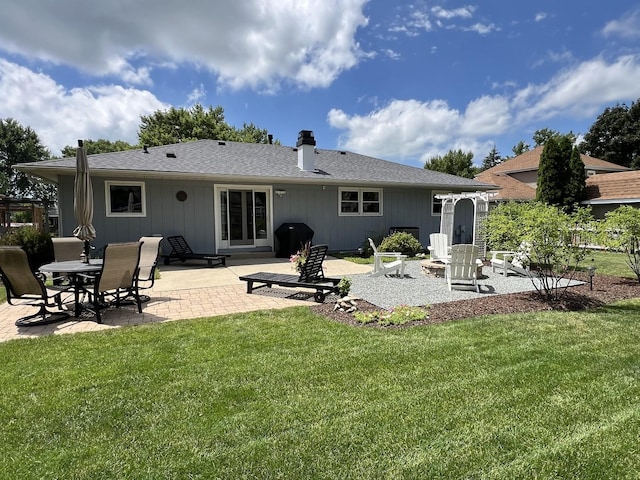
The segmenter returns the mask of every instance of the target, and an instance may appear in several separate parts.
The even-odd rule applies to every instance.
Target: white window
[[[129,182],[105,181],[106,213],[107,217],[146,217],[146,203],[145,186],[144,182]]]
[[[341,216],[381,216],[383,211],[382,204],[382,189],[340,187],[338,192],[339,196],[338,207],[338,214]]]

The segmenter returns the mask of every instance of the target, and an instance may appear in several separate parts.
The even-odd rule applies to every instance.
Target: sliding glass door
[[[217,187],[218,208],[216,208],[219,243],[222,248],[271,246],[272,242],[270,215],[270,189],[262,187],[238,187],[234,186],[224,187]]]

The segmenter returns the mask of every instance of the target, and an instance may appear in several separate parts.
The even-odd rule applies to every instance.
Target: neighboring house
[[[580,203],[590,205],[593,213],[596,218],[604,218],[606,212],[613,210],[622,205],[630,205],[640,209],[640,170],[629,171],[592,176],[586,179],[586,200]]]
[[[391,227],[409,227],[417,229],[421,243],[427,247],[430,233],[439,231],[441,202],[433,197],[437,194],[482,191],[496,187],[478,181],[399,164],[345,151],[317,149],[312,131],[300,131],[296,148],[277,145],[205,140],[88,156],[94,192],[94,225],[98,234],[94,244],[98,247],[110,242],[135,240],[144,235],[183,235],[195,251],[206,253],[275,252],[278,247],[275,233],[281,224],[291,222],[307,224],[315,233],[313,243],[327,244],[332,251],[355,251],[370,236],[387,235]],[[20,170],[56,183],[59,187],[59,228],[61,236],[71,236],[76,224],[73,213],[73,187],[75,171],[75,157],[17,165]],[[456,211],[456,223],[465,225],[469,233],[473,227],[473,205],[463,203]]]
[[[475,179],[482,182],[496,185],[501,188],[495,190],[495,195],[491,198],[491,202],[520,201],[534,200],[536,196],[538,165],[544,146],[539,146],[518,156],[505,161],[478,174]],[[619,175],[618,171],[629,174],[628,178],[636,177],[636,181],[640,180],[640,172],[635,172],[626,167],[581,154],[581,158],[584,164],[587,175],[587,187],[602,183],[609,184],[605,179],[611,175]],[[614,205],[607,199],[598,197],[598,189],[592,188],[587,188],[587,199],[582,203],[594,205],[603,204]],[[640,188],[635,188],[633,194],[636,198],[635,202],[640,201]],[[594,209],[594,213],[598,210],[604,210],[604,208]]]

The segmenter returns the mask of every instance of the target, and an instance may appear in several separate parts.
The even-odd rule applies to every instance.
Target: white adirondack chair
[[[395,275],[396,275],[404,278],[405,260],[408,256],[398,252],[379,252],[376,247],[372,239],[368,237],[368,240],[374,252],[374,267],[370,274],[373,277],[390,274],[390,273],[395,271]],[[384,263],[384,257],[395,257],[395,260],[390,262]]]
[[[430,244],[428,247],[430,254],[431,260],[436,261],[443,262],[447,259],[448,255],[448,239],[446,234],[442,233],[431,233],[430,236]]]
[[[467,244],[456,244],[451,247],[450,254],[450,258],[446,260],[445,275],[449,290],[453,288],[471,288],[476,290],[479,294],[479,286],[477,282],[477,259],[479,251],[478,246]]]
[[[531,274],[524,264],[527,257],[527,253],[528,249],[527,245],[522,244],[519,251],[508,251],[502,250],[492,251],[492,256],[491,261],[492,271],[496,273],[496,269],[506,277],[511,272],[523,276],[527,276]]]

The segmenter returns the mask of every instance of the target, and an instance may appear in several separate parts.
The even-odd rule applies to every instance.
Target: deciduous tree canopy
[[[242,128],[238,129],[226,123],[222,106],[205,109],[199,103],[189,108],[177,108],[173,107],[165,111],[157,111],[148,116],[141,116],[141,125],[138,133],[138,137],[141,145],[155,146],[202,139],[210,139],[256,143],[268,143],[268,133],[266,129],[260,129],[252,123],[248,124],[244,123]]]
[[[41,143],[36,133],[29,127],[23,127],[15,120],[9,118],[5,120],[0,119],[0,192],[6,195],[14,197],[24,197],[54,201],[56,193],[55,186],[41,182],[13,168],[16,164],[46,160],[50,158],[50,153]]]
[[[582,153],[620,165],[640,170],[640,98],[629,107],[624,104],[606,108],[598,117],[584,137],[584,141],[579,145]]]
[[[464,152],[460,149],[456,151],[451,150],[443,156],[437,156],[432,158],[426,162],[423,168],[468,178],[472,178],[476,175],[477,169],[472,165],[473,152]]]
[[[138,148],[138,146],[130,144],[126,142],[118,140],[116,141],[112,141],[104,139],[99,139],[97,140],[85,140],[84,145],[85,151],[87,155],[106,153],[121,151]],[[67,145],[62,150],[63,157],[71,157],[76,155],[76,146]]]

